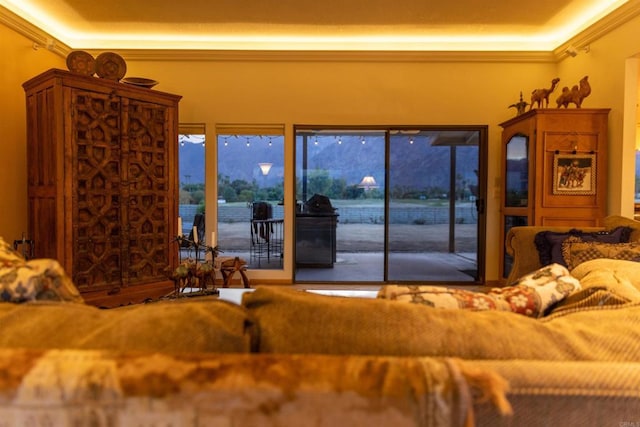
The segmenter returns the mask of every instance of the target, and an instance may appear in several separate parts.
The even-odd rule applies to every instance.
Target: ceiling
[[[73,49],[157,49],[264,50],[489,51],[552,51],[576,35],[637,0],[545,0],[527,1],[489,0],[326,0],[156,0],[146,1],[124,0],[0,0],[0,6]]]

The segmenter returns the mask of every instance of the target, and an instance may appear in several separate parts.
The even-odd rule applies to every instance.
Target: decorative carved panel
[[[128,147],[125,193],[122,195],[128,199],[128,208],[126,221],[125,238],[130,243],[123,248],[123,256],[127,263],[128,281],[133,282],[151,277],[166,278],[166,260],[170,242],[163,237],[167,235],[168,200],[166,196],[169,177],[169,167],[166,156],[166,144],[164,127],[167,120],[166,107],[133,101],[126,107],[128,124],[126,131]]]
[[[98,288],[109,285],[117,286],[121,285],[121,232],[120,225],[122,221],[121,190],[121,177],[120,100],[104,94],[79,91],[74,91],[72,106],[74,144],[72,169],[76,176],[72,181],[75,188],[72,196],[74,221],[73,230],[75,273],[73,279],[78,287]]]

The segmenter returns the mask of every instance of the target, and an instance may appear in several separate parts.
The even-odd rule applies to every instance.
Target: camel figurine
[[[549,96],[555,89],[560,79],[558,78],[554,78],[551,83],[551,87],[548,89],[544,88],[532,90],[531,103],[528,110],[531,110],[536,103],[538,108],[547,108],[549,101]]]
[[[579,85],[574,85],[571,90],[567,87],[563,87],[561,95],[556,99],[557,108],[563,107],[568,108],[569,103],[574,103],[576,106],[576,108],[581,108],[581,105],[584,99],[585,98],[590,95],[591,91],[590,85],[588,81],[588,76],[584,76],[579,82]]]

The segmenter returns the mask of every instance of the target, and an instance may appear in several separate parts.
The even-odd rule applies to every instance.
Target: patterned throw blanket
[[[53,350],[45,352],[0,350],[0,372],[7,373],[0,382],[0,419],[8,426],[51,425],[58,427],[85,426],[141,426],[162,425],[198,427],[227,426],[243,427],[286,426],[388,425],[396,427],[409,426],[472,426],[474,397],[486,398],[499,414],[510,414],[510,408],[505,396],[507,383],[488,369],[474,367],[454,359],[404,358],[352,356],[348,357],[282,355],[196,355],[170,356],[159,354],[118,354],[96,351]]]

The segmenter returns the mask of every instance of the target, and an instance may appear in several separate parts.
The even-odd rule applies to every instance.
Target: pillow
[[[632,228],[627,226],[620,226],[608,231],[586,232],[576,229],[572,229],[567,232],[560,232],[544,231],[536,234],[534,242],[539,254],[540,264],[544,266],[554,263],[567,266],[562,253],[562,244],[564,240],[571,236],[579,237],[584,241],[594,241],[608,243],[628,243]]]
[[[590,273],[597,271],[607,271],[618,281],[624,281],[638,291],[638,295],[640,295],[640,263],[631,261],[624,260],[604,259],[601,258],[588,261],[582,263],[571,271],[571,275],[581,281],[584,289],[585,283],[582,279]]]
[[[574,293],[554,306],[550,314],[556,315],[563,312],[580,311],[598,309],[605,307],[623,307],[632,302],[632,300],[607,287],[599,287],[593,286]]]
[[[9,302],[18,303],[39,300],[63,301],[83,303],[84,301],[77,289],[58,262],[52,259],[38,259],[26,260],[9,246],[4,240],[0,237],[0,302]]]
[[[383,299],[421,304],[435,308],[450,309],[491,310],[499,310],[508,311],[508,304],[503,300],[499,300],[486,293],[438,286],[402,285],[384,285],[379,291],[377,297]]]
[[[434,286],[411,286],[389,285],[383,286],[378,294],[378,298],[422,304],[436,308],[479,310],[493,310],[508,311],[532,317],[541,317],[555,304],[570,294],[581,289],[580,282],[572,276],[565,267],[558,264],[551,264],[521,278],[513,285],[501,288],[494,288],[485,293],[458,289]]]
[[[17,263],[23,263],[25,260],[23,256],[16,251],[0,236],[0,266],[13,265]]]
[[[576,237],[570,237],[565,240],[562,245],[562,253],[567,267],[571,270],[586,261],[602,258],[640,262],[640,242],[622,243],[605,243],[586,241]]]
[[[562,265],[553,263],[524,276],[517,280],[512,286],[492,289],[494,295],[507,299],[510,303],[513,311],[535,317],[540,317],[547,313],[555,304],[577,291],[581,290],[580,281],[571,275],[568,269]]]
[[[612,261],[614,260],[596,259],[581,264],[576,269],[572,270],[572,275],[580,281],[583,290],[594,288],[604,288],[630,301],[635,301],[640,302],[640,289],[637,289],[628,277],[612,268],[603,267],[599,268],[585,270],[589,264],[595,261]],[[640,263],[635,263],[638,267],[638,271],[640,271]],[[622,262],[618,260],[614,262]]]

